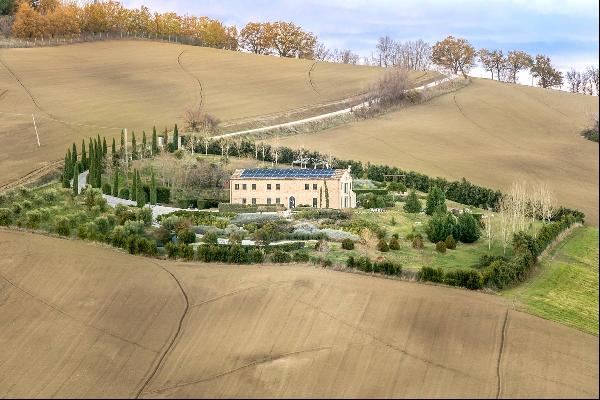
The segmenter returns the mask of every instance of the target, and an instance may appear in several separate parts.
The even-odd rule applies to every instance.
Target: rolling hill
[[[17,49],[0,49],[0,140],[4,146],[0,157],[0,184],[16,178],[63,156],[66,146],[96,134],[119,135],[122,128],[133,130],[140,136],[143,129],[149,134],[154,124],[159,130],[177,123],[182,127],[186,108],[200,103],[227,126],[242,125],[258,118],[265,123],[271,120],[286,122],[294,112],[304,116],[315,115],[335,102],[352,97],[364,91],[383,72],[379,68],[336,64],[275,57],[158,42],[124,40],[86,43],[56,47]],[[416,72],[412,74],[415,84],[426,82],[438,74]],[[31,113],[35,114],[42,147],[38,149]]]
[[[375,164],[386,164],[452,179],[466,178],[475,183],[494,188],[508,189],[514,180],[525,180],[529,183],[546,182],[555,194],[557,203],[583,210],[589,223],[598,225],[598,187],[599,169],[598,144],[582,138],[578,133],[590,124],[592,116],[598,112],[598,97],[502,83],[483,79],[474,79],[470,85],[455,92],[437,97],[426,103],[390,113],[378,118],[360,121],[316,133],[280,138],[281,146],[302,147],[331,153],[341,158],[368,161]]]
[[[229,266],[176,263],[132,256],[98,245],[19,232],[1,230],[0,237],[4,256],[0,259],[0,321],[6,322],[0,332],[3,357],[0,367],[0,396],[5,397],[223,397],[588,397],[598,398],[598,338],[512,309],[504,298],[470,291],[363,276],[303,266]]]

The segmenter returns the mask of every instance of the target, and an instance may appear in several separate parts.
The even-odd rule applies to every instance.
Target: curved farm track
[[[137,397],[151,398],[288,397],[598,397],[598,338],[511,309],[503,298],[469,291],[336,272],[304,266],[225,266],[166,262],[131,256],[92,244],[0,229],[1,260],[0,307],[0,343],[5,350],[0,365],[0,397]]]

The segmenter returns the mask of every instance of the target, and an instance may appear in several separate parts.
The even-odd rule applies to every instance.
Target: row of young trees
[[[600,92],[600,72],[598,66],[588,66],[584,71],[579,71],[572,69],[566,73],[567,83],[569,91],[573,93],[579,93],[591,95],[598,95]]]

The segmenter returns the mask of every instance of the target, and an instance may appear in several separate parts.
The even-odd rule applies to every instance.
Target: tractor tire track
[[[313,82],[312,75],[314,68],[317,64],[317,61],[316,61],[312,63],[308,71],[308,77],[309,83],[312,89],[317,95],[321,96],[321,94],[316,87],[315,83]]]
[[[184,67],[181,61],[181,59],[182,55],[188,50],[184,50],[179,53],[179,54],[177,58],[177,62],[179,66],[182,70],[185,73],[197,82],[198,86],[198,90],[199,102],[198,106],[201,107],[203,104],[204,97],[202,84],[198,77],[197,77]]]
[[[151,261],[154,264],[170,275],[177,285],[185,303],[185,308],[179,319],[176,331],[172,338],[167,344],[166,348],[159,358],[158,361],[142,385],[137,392],[135,398],[139,398],[160,369],[164,364],[166,359],[174,347],[175,343],[181,335],[183,328],[183,323],[187,316],[190,309],[190,304],[189,299],[181,283],[173,273],[158,263]]]
[[[502,328],[500,346],[498,355],[496,372],[497,376],[497,384],[496,399],[499,399],[501,395],[502,382],[501,381],[501,365],[502,359],[506,338],[506,330],[508,321],[509,313],[509,309],[507,308],[504,319]]]
[[[265,357],[226,371],[221,372],[208,377],[175,385],[164,387],[146,393],[150,394],[154,394],[195,384],[202,383],[217,379],[234,373],[244,369],[282,359],[300,354],[316,352],[327,350],[331,350],[332,347],[327,346],[325,347],[319,347],[310,349],[284,353],[278,355]]]
[[[48,174],[61,167],[63,163],[63,160],[56,160],[45,165],[33,170],[26,174],[9,182],[0,185],[0,192],[8,190],[26,184],[44,176]]]

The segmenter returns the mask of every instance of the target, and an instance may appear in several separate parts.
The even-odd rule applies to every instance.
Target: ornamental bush
[[[188,228],[185,228],[177,232],[177,239],[179,243],[190,244],[190,243],[194,243],[196,239],[196,235],[194,231]]]
[[[456,249],[456,241],[453,236],[454,235],[449,235],[446,239],[445,241],[446,249],[448,249],[452,250]]]
[[[55,222],[55,231],[61,236],[70,236],[71,229],[69,220],[67,218],[63,217],[59,217]]]
[[[445,202],[445,197],[444,193],[441,189],[436,186],[432,186],[429,190],[426,201],[426,214],[431,215],[438,213],[445,213],[447,210]]]
[[[0,208],[0,226],[9,226],[12,222],[12,213],[10,209],[6,208]]]
[[[425,231],[429,240],[433,243],[436,243],[440,241],[444,241],[448,236],[455,233],[456,226],[455,217],[451,213],[445,212],[437,212],[430,218],[425,227]]]
[[[387,242],[383,239],[380,239],[377,245],[378,250],[382,252],[387,252],[389,251],[389,247]]]
[[[415,234],[412,240],[412,247],[416,249],[423,249],[424,245],[424,243],[422,235],[418,234],[416,236]]]
[[[300,263],[304,263],[309,261],[309,256],[307,253],[303,252],[295,252],[293,255],[293,261],[296,262]]]
[[[405,203],[403,207],[405,212],[412,213],[417,213],[421,211],[422,210],[422,206],[420,201],[415,191],[413,190],[412,190],[407,197]]]
[[[444,241],[440,241],[436,243],[436,251],[440,252],[441,253],[445,253],[446,251],[446,245]]]
[[[289,263],[292,261],[292,257],[289,253],[278,250],[274,252],[271,256],[271,262],[276,263]]]
[[[389,245],[389,249],[394,250],[399,250],[400,248],[400,244],[398,238],[394,237],[393,236],[390,240]]]
[[[353,250],[355,246],[355,244],[352,240],[347,238],[342,240],[342,249],[347,250]]]
[[[479,223],[473,215],[464,211],[458,218],[456,228],[459,240],[464,243],[472,243],[478,240],[481,234],[481,228]]]

